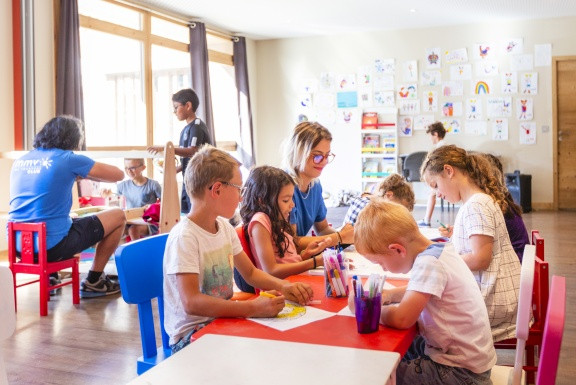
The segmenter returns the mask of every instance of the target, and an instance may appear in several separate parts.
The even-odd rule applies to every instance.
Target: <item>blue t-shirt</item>
[[[131,180],[125,180],[117,184],[118,194],[125,196],[126,201],[126,206],[128,209],[140,207],[154,203],[161,198],[161,187],[158,181],[147,178],[146,182],[143,186],[138,186]]]
[[[302,193],[296,186],[293,199],[295,206],[292,210],[290,216],[291,223],[297,225],[297,236],[306,236],[314,224],[314,223],[323,221],[326,217],[327,211],[322,194],[322,187],[319,181],[316,181],[309,189],[308,193]]]
[[[96,162],[85,156],[75,154],[71,151],[58,149],[34,149],[14,162],[11,170],[10,191],[10,203],[9,220],[17,222],[45,222],[47,230],[47,249],[52,248],[67,235],[71,225],[70,210],[72,206],[72,188],[78,176],[85,178]]]

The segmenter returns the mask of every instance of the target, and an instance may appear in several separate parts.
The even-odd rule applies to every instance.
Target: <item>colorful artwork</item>
[[[520,94],[537,94],[538,90],[538,72],[530,72],[528,73],[524,73],[520,75]]]
[[[488,80],[479,80],[481,81],[477,81],[474,87],[474,92],[476,95],[485,94],[490,94],[491,90],[491,82]]]
[[[532,122],[520,122],[520,144],[532,145],[536,143],[536,123]]]
[[[496,141],[507,141],[508,139],[508,119],[502,118],[500,119],[496,119],[492,121],[492,139]]]
[[[462,102],[456,102],[448,101],[446,102],[445,102],[442,108],[442,112],[443,116],[449,117],[456,116],[461,116],[462,114]]]
[[[480,120],[482,117],[482,101],[476,98],[471,98],[467,100],[466,105],[466,119],[469,120]]]
[[[429,90],[431,91],[425,91],[423,94],[422,109],[426,112],[436,112],[438,109],[438,93],[437,91],[433,91]]]
[[[324,72],[320,74],[319,88],[320,90],[327,91],[331,91],[335,90],[335,74],[331,72]]]
[[[305,79],[301,80],[300,87],[300,91],[304,94],[312,94],[318,91],[318,80],[314,78],[312,79]]]
[[[501,85],[502,93],[507,94],[514,94],[518,92],[518,86],[517,73],[515,72],[507,72],[502,74],[502,80]]]
[[[428,48],[426,51],[426,68],[431,69],[437,69],[441,68],[441,60],[440,53],[441,55],[441,50],[438,46],[438,48]]]
[[[346,92],[338,92],[337,95],[337,107],[340,108],[348,108],[357,107],[358,105],[357,91],[348,91]]]
[[[428,126],[434,122],[435,122],[435,118],[434,115],[419,115],[413,118],[414,125],[414,130],[418,131],[419,130],[423,130],[427,129]]]
[[[442,87],[442,92],[443,96],[449,97],[452,96],[462,96],[463,94],[463,82],[461,81],[446,81],[448,82],[443,82]]]
[[[459,65],[454,65],[450,67],[450,79],[453,80],[470,80],[472,76],[472,68],[471,64],[457,64]]]
[[[490,97],[486,99],[487,111],[487,118],[502,117],[511,117],[512,115],[511,97]]]
[[[504,52],[508,54],[522,54],[524,50],[523,47],[523,39],[521,38],[509,38],[504,42],[503,46],[504,48]]]
[[[337,76],[336,84],[338,92],[339,91],[352,90],[356,89],[356,78],[355,74],[341,74]]]
[[[416,99],[417,97],[417,85],[415,84],[405,84],[401,85],[397,85],[397,95],[400,100],[403,99]]]
[[[312,94],[308,93],[304,93],[299,95],[299,101],[298,106],[301,108],[307,108],[312,107]]]
[[[357,83],[359,87],[365,86],[369,86],[371,84],[372,78],[372,67],[370,66],[362,66],[358,68],[357,77]]]
[[[409,82],[416,82],[418,79],[418,68],[417,61],[415,60],[411,60],[403,63],[403,77],[404,81]]]
[[[498,73],[498,64],[496,61],[486,60],[475,63],[475,76],[479,78],[490,77],[495,77]]]
[[[413,118],[408,116],[404,116],[399,118],[398,126],[399,130],[399,136],[407,137],[408,136],[412,136],[413,134]]]
[[[445,52],[445,60],[447,64],[451,64],[464,63],[468,61],[467,51],[466,48],[460,48],[462,49],[457,49]]]
[[[347,125],[355,126],[360,124],[362,114],[360,110],[356,108],[341,108],[343,109],[338,109],[336,117],[336,123]]]
[[[447,132],[447,133],[458,134],[461,132],[461,127],[460,120],[458,119],[444,119],[446,120],[442,120],[442,123]]]
[[[380,74],[394,75],[395,73],[395,59],[376,59],[374,63],[375,74]]]
[[[488,43],[484,43],[482,44],[475,44],[474,47],[473,52],[473,56],[474,60],[484,60],[494,56],[494,49],[492,44]]]
[[[374,105],[379,106],[395,106],[395,102],[394,91],[375,91],[374,94]]]
[[[398,103],[398,110],[400,115],[415,115],[420,113],[420,101],[418,100],[400,100]]]
[[[533,100],[529,98],[519,98],[516,102],[517,119],[525,121],[533,119]]]
[[[437,86],[441,84],[441,72],[436,70],[431,70],[433,71],[422,71],[421,75],[420,84],[424,86]]]
[[[369,107],[373,105],[373,99],[372,94],[373,96],[372,88],[368,86],[363,86],[365,87],[359,87],[357,92],[358,94],[358,106],[363,107]]]

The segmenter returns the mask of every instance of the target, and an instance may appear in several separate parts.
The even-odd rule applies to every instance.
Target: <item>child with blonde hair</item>
[[[487,307],[493,336],[495,342],[514,337],[515,330],[521,267],[510,241],[503,214],[507,209],[508,205],[504,191],[502,178],[493,172],[493,168],[482,154],[470,154],[465,150],[452,145],[441,147],[428,154],[422,166],[421,174],[428,185],[436,191],[437,195],[451,203],[464,202],[455,219],[454,226],[444,230],[443,235],[451,236],[451,241],[475,277]]]
[[[360,212],[355,228],[355,246],[357,251],[373,262],[394,273],[411,273],[407,286],[383,291],[382,296],[384,305],[381,310],[381,323],[387,326],[402,329],[410,328],[417,322],[419,333],[397,367],[396,374],[397,384],[491,384],[490,374],[496,358],[487,310],[472,273],[450,243],[435,243],[423,236],[409,211],[401,205],[375,198]],[[352,293],[348,300],[353,311],[354,302]]]

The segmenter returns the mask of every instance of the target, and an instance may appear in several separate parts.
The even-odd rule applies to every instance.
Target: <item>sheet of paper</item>
[[[250,318],[251,321],[273,328],[280,331],[284,331],[334,316],[336,313],[326,311],[310,306],[301,306],[295,303],[286,300],[286,304],[283,310],[274,318]]]

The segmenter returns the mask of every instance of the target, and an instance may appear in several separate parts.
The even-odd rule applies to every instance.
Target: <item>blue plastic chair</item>
[[[138,311],[143,355],[137,359],[137,370],[138,376],[170,356],[169,338],[164,328],[163,287],[163,261],[164,251],[168,234],[159,234],[128,243],[118,247],[115,253],[115,259],[122,296],[126,303],[138,305]],[[157,348],[156,341],[156,332],[152,307],[152,301],[155,297],[157,299],[162,345]]]

